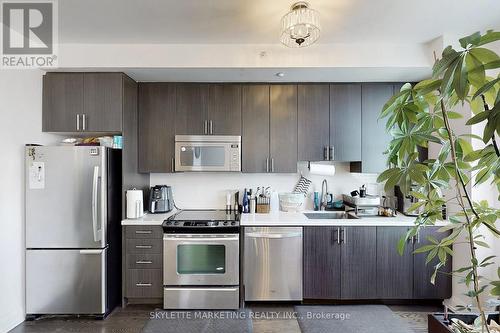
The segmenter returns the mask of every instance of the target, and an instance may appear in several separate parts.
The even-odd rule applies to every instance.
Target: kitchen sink
[[[330,212],[306,213],[302,213],[309,219],[359,219],[358,217],[353,214],[352,214],[345,212],[337,211],[339,212]]]

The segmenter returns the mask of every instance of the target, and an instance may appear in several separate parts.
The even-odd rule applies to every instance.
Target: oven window
[[[177,250],[177,270],[178,274],[224,274],[226,271],[225,262],[226,262],[225,258],[226,254],[224,245],[194,244],[185,244],[183,245],[178,245]]]
[[[186,166],[208,166],[219,167],[225,165],[225,146],[182,146],[180,153],[180,159],[181,165]]]

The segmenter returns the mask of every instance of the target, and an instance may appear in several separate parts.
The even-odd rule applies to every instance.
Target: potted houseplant
[[[442,210],[443,205],[456,205],[458,211],[448,216],[449,224],[441,229],[452,233],[440,241],[429,239],[432,244],[416,249],[415,253],[426,253],[428,263],[438,258],[431,279],[431,283],[453,253],[453,244],[461,237],[465,236],[470,264],[453,272],[454,275],[461,276],[469,291],[466,295],[473,299],[478,312],[473,324],[468,327],[457,319],[451,321],[450,331],[461,332],[496,332],[489,322],[480,296],[487,291],[494,297],[500,296],[500,267],[497,278],[488,280],[479,274],[480,269],[494,264],[494,256],[478,257],[477,247],[489,247],[488,243],[484,241],[484,233],[492,233],[496,237],[500,236],[500,232],[496,224],[500,211],[489,206],[487,201],[475,202],[471,195],[471,189],[489,181],[500,190],[500,147],[497,137],[500,133],[500,76],[491,77],[491,71],[500,68],[500,58],[495,52],[488,48],[488,44],[500,40],[500,32],[488,31],[483,34],[477,32],[459,40],[461,48],[456,50],[449,45],[435,61],[432,78],[413,84],[407,83],[385,105],[380,116],[387,119],[387,129],[392,137],[387,153],[390,167],[379,175],[378,181],[385,182],[385,190],[392,190],[397,184],[403,193],[411,195],[420,200],[409,209],[423,212],[415,220],[415,225],[399,243],[398,248],[401,253],[408,239],[416,235],[419,229],[431,226],[443,219]],[[454,128],[452,119],[466,117],[466,125],[484,124],[482,135],[462,134]],[[438,157],[419,162],[417,148],[429,146],[429,141],[439,146]],[[468,106],[472,112],[470,117],[455,111],[461,105]],[[470,140],[480,140],[481,148],[474,150]],[[452,197],[445,196],[445,191],[453,193]]]

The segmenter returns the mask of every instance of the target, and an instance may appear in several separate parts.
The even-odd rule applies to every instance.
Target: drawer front
[[[127,254],[162,254],[162,241],[159,239],[126,239],[126,248]]]
[[[161,269],[127,269],[126,274],[126,297],[147,298],[161,298],[163,295],[162,274]]]
[[[127,264],[127,268],[132,269],[162,269],[162,254],[128,254],[126,257]]]
[[[144,225],[146,226],[126,226],[126,239],[163,239],[163,230],[161,226],[150,226]]]
[[[216,287],[210,288],[196,287],[174,288],[167,287],[163,289],[164,309],[201,309],[224,310],[239,309],[239,287]]]

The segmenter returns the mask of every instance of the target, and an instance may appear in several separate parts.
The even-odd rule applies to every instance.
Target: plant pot
[[[454,333],[448,326],[450,322],[445,322],[444,317],[444,313],[437,313],[433,314],[428,314],[428,332],[431,333]],[[459,319],[468,324],[472,324],[478,315],[476,314],[472,314],[448,313],[448,320],[455,318]],[[499,313],[495,314],[489,314],[487,318],[488,323],[493,320],[498,323],[499,321]]]

